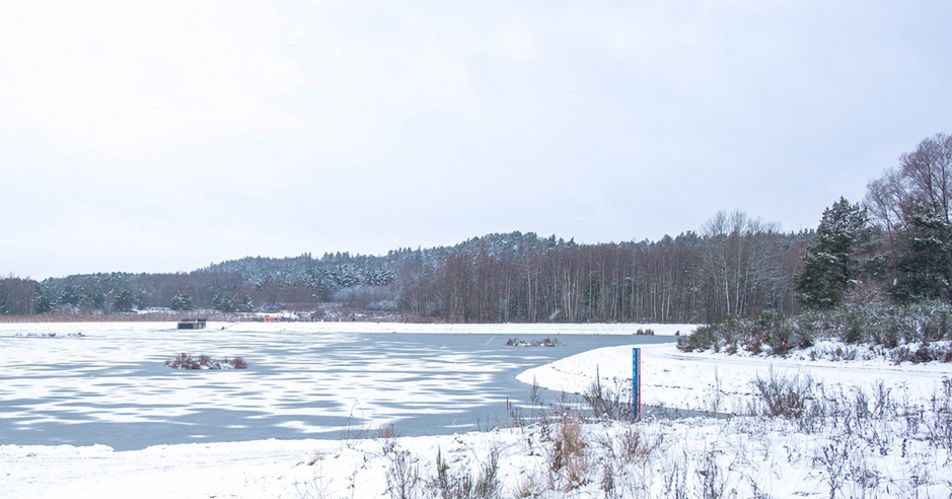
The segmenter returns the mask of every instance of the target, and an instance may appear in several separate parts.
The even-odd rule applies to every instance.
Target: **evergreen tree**
[[[139,303],[139,301],[134,293],[129,290],[121,290],[116,295],[113,301],[113,310],[117,312],[129,312],[135,310]]]
[[[236,299],[232,294],[218,294],[212,299],[214,308],[222,312],[227,313],[235,312],[237,310]]]
[[[845,295],[858,281],[863,270],[861,258],[870,239],[871,232],[866,211],[857,204],[852,204],[842,197],[837,202],[825,210],[813,241],[804,258],[804,269],[798,277],[797,288],[798,296],[802,304],[810,308],[830,308],[840,303]]]
[[[54,291],[46,282],[36,288],[35,307],[36,314],[42,314],[51,312],[56,303]]]
[[[83,291],[75,286],[66,285],[63,289],[58,300],[57,300],[59,304],[74,306],[78,306],[83,298]]]
[[[254,311],[253,300],[249,296],[245,296],[241,302],[236,305],[236,311],[249,313]]]
[[[193,306],[193,302],[192,297],[188,294],[182,293],[178,293],[172,297],[170,307],[172,310],[181,311],[191,310]]]
[[[943,214],[923,203],[915,203],[909,209],[907,215],[908,222],[904,234],[904,249],[896,261],[897,279],[892,291],[898,301],[907,302],[929,299],[949,300],[952,277],[952,224],[946,220]]]

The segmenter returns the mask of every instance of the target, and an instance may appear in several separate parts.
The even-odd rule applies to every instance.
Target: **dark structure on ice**
[[[207,319],[201,318],[203,319],[184,319],[178,322],[177,329],[183,330],[184,329],[188,329],[192,330],[199,329],[205,329],[207,324]]]

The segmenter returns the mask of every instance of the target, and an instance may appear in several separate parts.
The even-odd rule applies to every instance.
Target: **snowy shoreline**
[[[924,364],[905,363],[898,366],[879,359],[873,360],[840,361],[737,355],[708,352],[681,352],[674,344],[642,345],[642,403],[678,409],[709,411],[736,414],[743,414],[754,395],[753,381],[758,378],[768,378],[772,372],[779,375],[808,377],[832,389],[873,391],[881,381],[886,388],[909,394],[910,400],[925,403],[942,382],[943,378],[952,378],[952,364],[935,362]],[[572,393],[583,393],[595,381],[596,368],[604,385],[611,387],[618,385],[628,390],[632,377],[631,347],[622,346],[592,350],[525,371],[517,376],[517,380],[530,384],[535,383],[544,388]]]
[[[518,495],[531,486],[539,486],[540,497],[562,497],[566,490],[548,489],[536,483],[544,477],[552,438],[537,425],[451,435],[350,440],[268,440],[151,446],[141,450],[117,451],[104,445],[70,446],[0,445],[0,487],[8,497],[101,497],[105,492],[112,496],[159,497],[388,497],[388,480],[396,458],[405,455],[422,477],[434,476],[436,455],[440,451],[453,470],[477,470],[494,451],[500,456],[499,481],[503,498]],[[590,466],[617,458],[616,445],[635,433],[659,445],[644,462],[631,469],[610,469],[618,475],[613,485],[625,495],[652,497],[668,495],[674,469],[686,476],[708,476],[702,465],[722,468],[724,484],[750,496],[755,490],[772,496],[828,497],[823,476],[813,464],[825,444],[837,435],[801,432],[792,421],[777,418],[741,417],[729,419],[694,418],[645,422],[635,427],[616,422],[584,424]],[[827,387],[841,387],[846,393],[873,388],[878,381],[912,403],[925,404],[944,378],[952,377],[952,364],[892,365],[882,361],[829,361],[729,355],[707,352],[684,353],[670,343],[643,346],[644,403],[675,408],[743,413],[753,397],[751,380],[773,372],[786,375],[807,374]],[[948,493],[949,470],[941,464],[949,453],[915,440],[902,444],[903,461],[898,461],[898,439],[885,455],[862,457],[862,464],[885,477],[877,491],[889,495]],[[607,386],[627,387],[631,376],[631,346],[594,349],[524,371],[516,379],[556,390],[581,393],[592,383],[596,369]],[[552,325],[508,325],[463,325],[455,331],[473,334],[554,334]],[[570,325],[594,334],[630,334],[632,325]],[[603,497],[601,485],[593,477],[572,491],[572,497]],[[379,325],[371,331],[358,322],[353,330],[327,329],[326,333],[393,332],[393,324]],[[407,325],[398,332],[448,332],[445,325]],[[306,325],[249,323],[251,327],[293,332]],[[0,325],[0,339],[18,328]],[[680,485],[696,492],[704,484],[685,483]],[[33,325],[29,330],[42,331],[48,325]],[[924,473],[928,480],[907,481]],[[73,330],[53,323],[53,330]],[[602,471],[587,471],[594,477]]]
[[[259,332],[357,333],[400,334],[520,334],[548,335],[571,334],[634,335],[640,329],[652,329],[656,336],[671,336],[690,333],[698,326],[693,324],[596,323],[513,323],[491,324],[453,323],[356,322],[208,322],[206,331]],[[0,337],[14,333],[27,331],[36,333],[106,331],[112,332],[150,330],[163,331],[176,331],[175,321],[147,322],[125,322],[82,322],[0,323]]]

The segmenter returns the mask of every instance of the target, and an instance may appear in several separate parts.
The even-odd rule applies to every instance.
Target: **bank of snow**
[[[832,486],[837,497],[946,497],[950,491],[947,448],[935,448],[924,439],[903,437],[905,424],[871,423],[867,430],[854,429],[849,441],[839,439],[837,428],[815,433],[801,433],[793,421],[767,418],[695,419],[646,422],[637,426],[616,422],[592,423],[580,427],[556,418],[550,423],[478,433],[432,437],[331,441],[325,440],[265,441],[157,446],[135,451],[116,452],[107,447],[0,446],[0,488],[6,498],[195,497],[269,498],[404,497],[441,497],[441,483],[456,487],[480,482],[492,489],[485,497],[814,497],[830,497]],[[884,443],[867,442],[865,435],[884,431],[897,432]],[[445,465],[442,483],[436,463],[438,454]]]
[[[644,404],[683,409],[743,413],[754,395],[753,381],[758,378],[768,378],[771,374],[803,377],[808,376],[828,389],[842,389],[847,392],[858,389],[872,391],[880,382],[896,393],[905,393],[914,401],[925,402],[941,384],[943,378],[952,377],[952,364],[935,363],[894,365],[883,359],[846,361],[812,360],[793,354],[789,358],[740,355],[708,352],[681,352],[674,344],[642,345],[642,400]],[[632,347],[621,346],[596,349],[521,372],[516,378],[525,383],[535,383],[544,388],[581,394],[590,387],[598,372],[605,386],[628,389],[632,378]]]

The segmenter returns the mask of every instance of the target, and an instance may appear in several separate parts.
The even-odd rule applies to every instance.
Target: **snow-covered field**
[[[773,374],[808,375],[832,392],[836,385],[843,389],[842,401],[810,421],[748,416],[647,421],[635,426],[617,422],[590,423],[578,427],[574,421],[550,414],[546,423],[455,435],[348,440],[271,440],[154,446],[140,450],[119,451],[103,446],[0,445],[0,489],[5,497],[398,497],[401,484],[417,496],[438,497],[443,487],[487,485],[502,497],[810,497],[872,497],[948,497],[952,489],[949,448],[952,444],[952,415],[936,409],[929,397],[941,392],[943,378],[952,374],[947,365],[894,366],[882,361],[835,362],[678,352],[672,344],[643,346],[644,400],[670,407],[743,413],[754,399],[750,381]],[[555,389],[585,391],[598,371],[608,386],[630,380],[631,346],[620,346],[584,352],[521,372],[519,379]],[[855,391],[879,385],[891,390],[877,417],[857,409]],[[550,327],[467,325],[458,331],[517,335]],[[572,326],[575,331],[625,331],[624,326]],[[273,333],[299,331],[304,325],[277,324]],[[435,462],[439,453],[445,465],[442,482]],[[0,341],[18,328],[0,327]],[[576,429],[581,436],[577,448],[569,446]],[[35,328],[66,331],[61,325],[42,325]],[[70,340],[30,339],[66,345]],[[4,384],[13,371],[0,371]],[[394,332],[388,324],[379,332]],[[11,357],[1,359],[1,370]],[[446,366],[431,365],[435,372]]]

